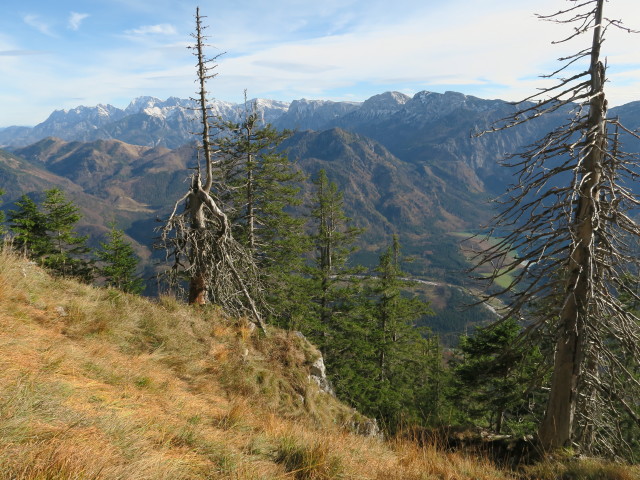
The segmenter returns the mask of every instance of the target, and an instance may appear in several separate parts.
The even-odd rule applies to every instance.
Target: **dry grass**
[[[636,466],[632,467],[624,465],[593,458],[561,458],[557,459],[545,461],[535,465],[525,468],[525,472],[526,478],[532,480],[636,480],[640,479],[640,467]]]
[[[348,433],[346,426],[359,422],[358,414],[318,389],[308,378],[309,365],[317,358],[318,350],[294,334],[276,332],[268,339],[258,338],[242,320],[229,320],[214,308],[195,310],[166,297],[157,302],[49,276],[37,267],[6,252],[0,252],[0,480],[57,480],[230,479],[247,480],[270,479],[426,479],[507,479],[512,477],[484,462],[404,442],[385,442]]]

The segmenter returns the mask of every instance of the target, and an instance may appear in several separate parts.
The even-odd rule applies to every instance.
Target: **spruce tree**
[[[244,245],[254,258],[271,312],[271,322],[294,328],[301,316],[298,299],[302,296],[301,273],[304,265],[303,254],[308,248],[308,238],[303,231],[304,220],[293,215],[290,208],[300,205],[299,191],[305,176],[291,164],[286,154],[278,149],[280,145],[291,133],[287,131],[279,132],[270,124],[262,124],[254,103],[250,105],[245,101],[247,108],[244,119],[239,123],[228,122],[221,126],[227,134],[220,140],[221,160],[217,165],[218,175],[217,195],[225,205],[235,237]]]
[[[132,293],[136,294],[141,293],[144,288],[143,280],[135,274],[139,262],[132,245],[125,240],[124,231],[117,229],[112,222],[111,229],[107,235],[108,242],[100,242],[100,249],[96,251],[96,255],[100,261],[105,264],[99,268],[100,274],[105,277],[106,285],[114,287],[128,293]]]
[[[482,422],[497,433],[502,433],[505,426],[512,433],[532,433],[535,429],[535,421],[528,408],[533,404],[533,387],[536,383],[538,366],[543,362],[542,354],[537,347],[524,346],[518,342],[522,329],[514,319],[508,319],[493,326],[479,329],[471,336],[462,336],[458,350],[458,358],[453,361],[453,370],[458,386],[454,394],[459,406],[473,423]]]
[[[244,247],[233,238],[228,217],[212,191],[214,183],[213,169],[217,152],[213,147],[212,115],[209,107],[207,81],[215,76],[216,58],[207,58],[204,51],[207,37],[204,33],[203,17],[197,7],[196,18],[195,45],[191,47],[197,60],[197,105],[200,116],[199,123],[202,128],[197,134],[199,138],[199,150],[204,156],[204,173],[198,164],[192,177],[190,190],[175,203],[172,213],[161,230],[159,247],[166,249],[168,258],[174,259],[169,275],[172,285],[178,286],[185,275],[189,278],[188,299],[190,304],[203,305],[211,301],[221,306],[231,315],[248,315],[259,325],[262,331],[266,333],[263,304],[262,291],[253,257]],[[183,204],[183,211],[178,214],[179,206]]]
[[[78,236],[75,230],[75,226],[82,216],[73,202],[66,200],[63,190],[56,188],[45,191],[45,198],[42,204],[42,209],[45,216],[47,234],[51,240],[51,250],[43,260],[43,265],[52,270],[64,276],[72,276],[85,281],[91,281],[93,277],[92,264],[85,259],[90,250],[85,244],[89,236]]]
[[[605,34],[612,34],[615,26],[629,33],[620,20],[605,17],[605,0],[573,1],[563,9],[541,19],[572,27],[559,44],[584,38],[583,47],[561,59],[561,64],[548,77],[549,83],[519,103],[513,113],[493,127],[490,131],[505,131],[550,115],[563,119],[552,122],[554,127],[537,141],[506,157],[504,165],[510,168],[514,182],[501,199],[503,207],[490,228],[501,239],[487,246],[477,259],[477,265],[492,268],[491,281],[511,275],[511,284],[488,292],[485,298],[510,296],[503,317],[527,318],[531,302],[563,295],[553,311],[539,312],[539,320],[527,330],[546,329],[554,334],[553,365],[546,411],[539,425],[538,438],[545,452],[570,446],[586,453],[619,457],[623,443],[617,423],[623,410],[640,421],[635,400],[640,396],[640,384],[622,362],[621,357],[640,362],[640,326],[637,317],[620,303],[619,293],[627,288],[621,280],[638,269],[636,241],[640,236],[636,214],[640,198],[630,186],[637,179],[638,157],[624,153],[619,147],[618,132],[635,134],[616,119],[607,117],[608,103],[606,96],[607,68],[602,49],[606,45]]]
[[[354,308],[352,299],[358,296],[361,283],[356,275],[362,272],[360,268],[350,266],[348,262],[349,255],[355,251],[355,242],[363,230],[351,225],[351,219],[345,215],[343,196],[336,183],[329,180],[325,171],[321,169],[313,181],[315,186],[314,203],[311,215],[315,231],[312,236],[315,253],[314,265],[307,270],[310,277],[311,299],[315,313],[313,317],[313,324],[308,326],[313,333],[316,343],[327,356],[329,352],[331,330],[337,328],[337,321],[344,322],[348,312]]]
[[[414,381],[415,410],[421,414],[421,423],[431,426],[436,426],[444,424],[451,424],[457,410],[456,406],[457,400],[451,401],[454,387],[451,369],[446,366],[444,356],[444,350],[439,335],[422,332],[424,337],[423,348],[421,354],[423,374]]]
[[[50,239],[47,234],[46,219],[45,215],[39,210],[38,205],[34,200],[24,193],[19,200],[15,202],[16,209],[9,211],[9,226],[13,235],[13,244],[16,249],[23,251],[31,258],[40,258],[49,253],[52,247]]]
[[[18,209],[9,211],[10,227],[14,235],[14,244],[18,248],[24,249],[28,256],[58,275],[75,277],[84,281],[91,281],[93,277],[91,262],[86,259],[89,249],[86,245],[87,236],[78,236],[75,231],[75,227],[81,216],[77,207],[70,201],[66,200],[64,193],[57,187],[44,192],[44,199],[41,206],[25,194],[15,204]]]
[[[377,392],[376,407],[379,416],[391,432],[403,423],[424,423],[424,416],[427,412],[419,412],[418,407],[422,400],[418,397],[422,390],[418,386],[423,385],[430,374],[429,365],[434,366],[432,346],[423,338],[421,330],[417,326],[418,321],[425,315],[433,314],[428,304],[415,295],[410,295],[406,290],[411,286],[400,266],[402,259],[398,237],[394,235],[392,243],[381,256],[369,294],[372,303],[373,323],[373,337],[376,367],[374,371]]]

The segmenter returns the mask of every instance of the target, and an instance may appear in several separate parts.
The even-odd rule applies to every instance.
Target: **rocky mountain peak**
[[[410,96],[394,91],[390,91],[384,93],[372,96],[363,103],[361,109],[363,111],[372,111],[391,113],[398,110],[412,98]]]
[[[142,112],[146,109],[152,108],[163,101],[155,97],[147,96],[141,96],[143,97],[138,97],[132,101],[129,104],[124,111],[128,115]]]
[[[121,112],[121,110],[111,105],[105,104],[99,104],[94,107],[80,106],[70,109],[65,109],[55,110],[46,121],[59,121],[63,119],[66,121],[74,121],[88,119],[102,119],[107,120],[116,116]]]
[[[363,103],[357,102],[336,102],[328,100],[313,100],[302,99],[292,101],[286,113],[276,120],[275,125],[281,128],[290,128],[319,130],[324,128],[328,128],[335,120],[360,108]]]

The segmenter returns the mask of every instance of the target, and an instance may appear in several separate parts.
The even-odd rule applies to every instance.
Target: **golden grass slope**
[[[166,297],[155,302],[109,289],[97,288],[54,277],[6,250],[0,253],[0,480],[23,480],[264,479],[504,479],[512,477],[493,468],[488,462],[469,459],[457,454],[439,452],[433,447],[420,448],[408,442],[386,442],[349,433],[363,417],[323,392],[308,377],[310,366],[319,354],[315,348],[293,333],[274,331],[268,339],[261,338],[241,320],[229,319],[214,308],[195,310]]]
[[[360,416],[322,391],[308,378],[309,366],[319,355],[316,349],[294,334],[276,331],[267,339],[257,337],[242,320],[228,319],[214,308],[196,311],[166,297],[156,302],[51,276],[31,263],[4,251],[0,256],[0,478],[16,480],[37,479],[232,479],[343,478],[364,479],[505,478],[485,463],[475,463],[456,455],[438,454],[403,444],[392,444],[348,433]]]

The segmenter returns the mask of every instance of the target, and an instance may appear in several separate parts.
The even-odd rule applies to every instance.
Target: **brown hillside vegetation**
[[[5,251],[0,254],[0,480],[150,479],[386,479],[508,479],[514,477],[491,466],[489,462],[402,441],[383,441],[350,433],[365,419],[324,392],[309,377],[309,369],[319,352],[295,333],[275,331],[266,340],[250,329],[244,321],[227,318],[213,308],[193,310],[168,297],[155,302],[109,289],[98,288],[51,276],[30,263]],[[634,473],[620,468],[618,476],[567,477],[633,479]],[[542,478],[561,478],[537,469]],[[558,468],[547,469],[555,475]]]

